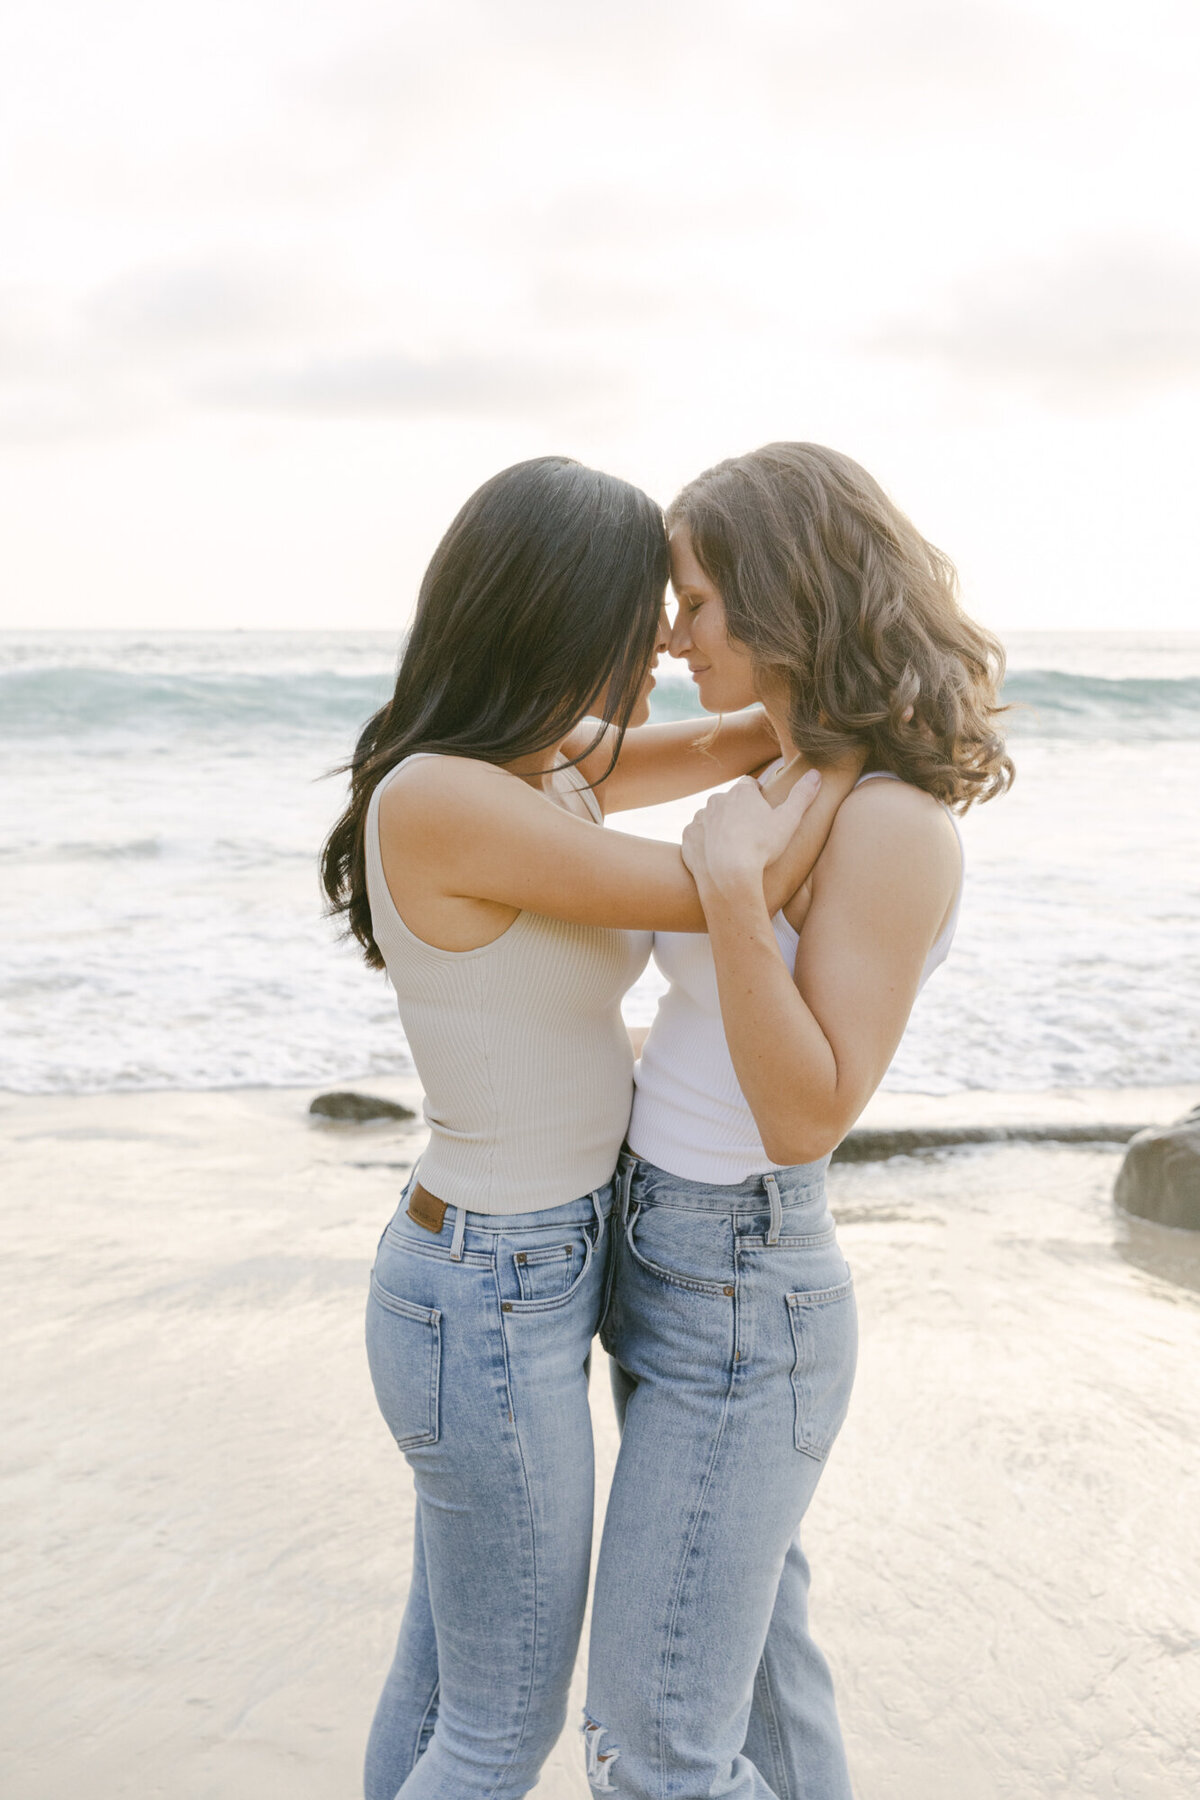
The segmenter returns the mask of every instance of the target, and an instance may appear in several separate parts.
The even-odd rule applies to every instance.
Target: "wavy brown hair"
[[[820,767],[854,746],[867,746],[867,768],[890,771],[961,812],[1008,789],[1015,773],[996,725],[1005,660],[1001,644],[962,612],[954,564],[921,535],[866,471],[848,457],[819,445],[782,442],[718,464],[685,486],[667,511],[668,527],[686,524],[697,560],[722,595],[729,637],[749,649],[765,688],[784,680],[790,696],[789,729],[798,750]]]

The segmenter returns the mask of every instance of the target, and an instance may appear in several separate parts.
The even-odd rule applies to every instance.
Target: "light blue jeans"
[[[593,1448],[587,1393],[587,1362],[605,1296],[613,1183],[557,1208],[507,1217],[448,1208],[442,1230],[434,1236],[406,1216],[406,1197],[381,1239],[371,1280],[366,1329],[369,1367],[383,1417],[414,1472],[417,1494],[413,1574],[397,1647],[371,1729],[365,1768],[366,1800],[503,1800],[527,1794],[561,1731],[586,1600],[593,1516]]]
[[[614,1222],[614,1278],[602,1337],[611,1357],[622,1441],[603,1534],[594,1599],[584,1740],[590,1786],[634,1799],[851,1800],[829,1669],[807,1629],[808,1569],[796,1535],[849,1402],[858,1343],[852,1284],[825,1200],[825,1161],[719,1188],[688,1181],[624,1154],[618,1171],[620,1215]]]

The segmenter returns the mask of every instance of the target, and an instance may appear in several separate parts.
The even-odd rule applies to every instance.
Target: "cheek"
[[[726,635],[722,624],[718,621],[715,626],[709,608],[701,608],[691,619],[691,637],[697,648],[703,651],[709,660],[720,658],[728,648]]]
[[[740,653],[737,647],[730,642],[723,619],[719,614],[705,618],[702,610],[697,622],[702,626],[700,632],[694,633],[698,647],[702,648],[714,666],[731,667],[740,662]]]
[[[732,709],[751,704],[757,699],[752,661],[742,646],[730,642],[723,625],[712,636],[714,640],[710,649],[706,646],[705,653],[714,678],[720,682],[725,707]]]

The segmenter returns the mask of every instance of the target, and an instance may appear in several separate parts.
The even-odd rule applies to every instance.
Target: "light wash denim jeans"
[[[562,1729],[586,1600],[593,1516],[593,1447],[587,1392],[587,1362],[605,1296],[613,1184],[560,1207],[509,1217],[448,1208],[438,1236],[413,1223],[402,1204],[381,1238],[371,1281],[366,1333],[370,1371],[383,1417],[414,1472],[417,1496],[413,1575],[394,1660],[375,1715],[366,1757],[366,1800],[505,1800],[528,1793]]]
[[[622,1441],[603,1534],[594,1598],[584,1742],[590,1788],[635,1799],[848,1800],[851,1794],[829,1670],[807,1630],[808,1569],[796,1535],[849,1402],[858,1343],[852,1284],[825,1200],[825,1161],[719,1188],[681,1179],[625,1154],[620,1164],[612,1294],[601,1334],[612,1365]]]

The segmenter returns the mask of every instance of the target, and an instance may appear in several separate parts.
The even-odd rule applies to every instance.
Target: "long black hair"
[[[490,479],[469,498],[439,544],[425,574],[392,697],[365,725],[351,760],[335,772],[350,774],[350,799],[324,845],[320,867],[330,915],[343,915],[371,967],[384,967],[372,933],[366,886],[364,840],[368,804],[378,783],[405,757],[419,750],[506,763],[544,750],[561,741],[582,718],[598,710],[617,727],[614,761],[651,659],[668,571],[666,534],[660,507],[629,483],[558,456],[519,462]]]

